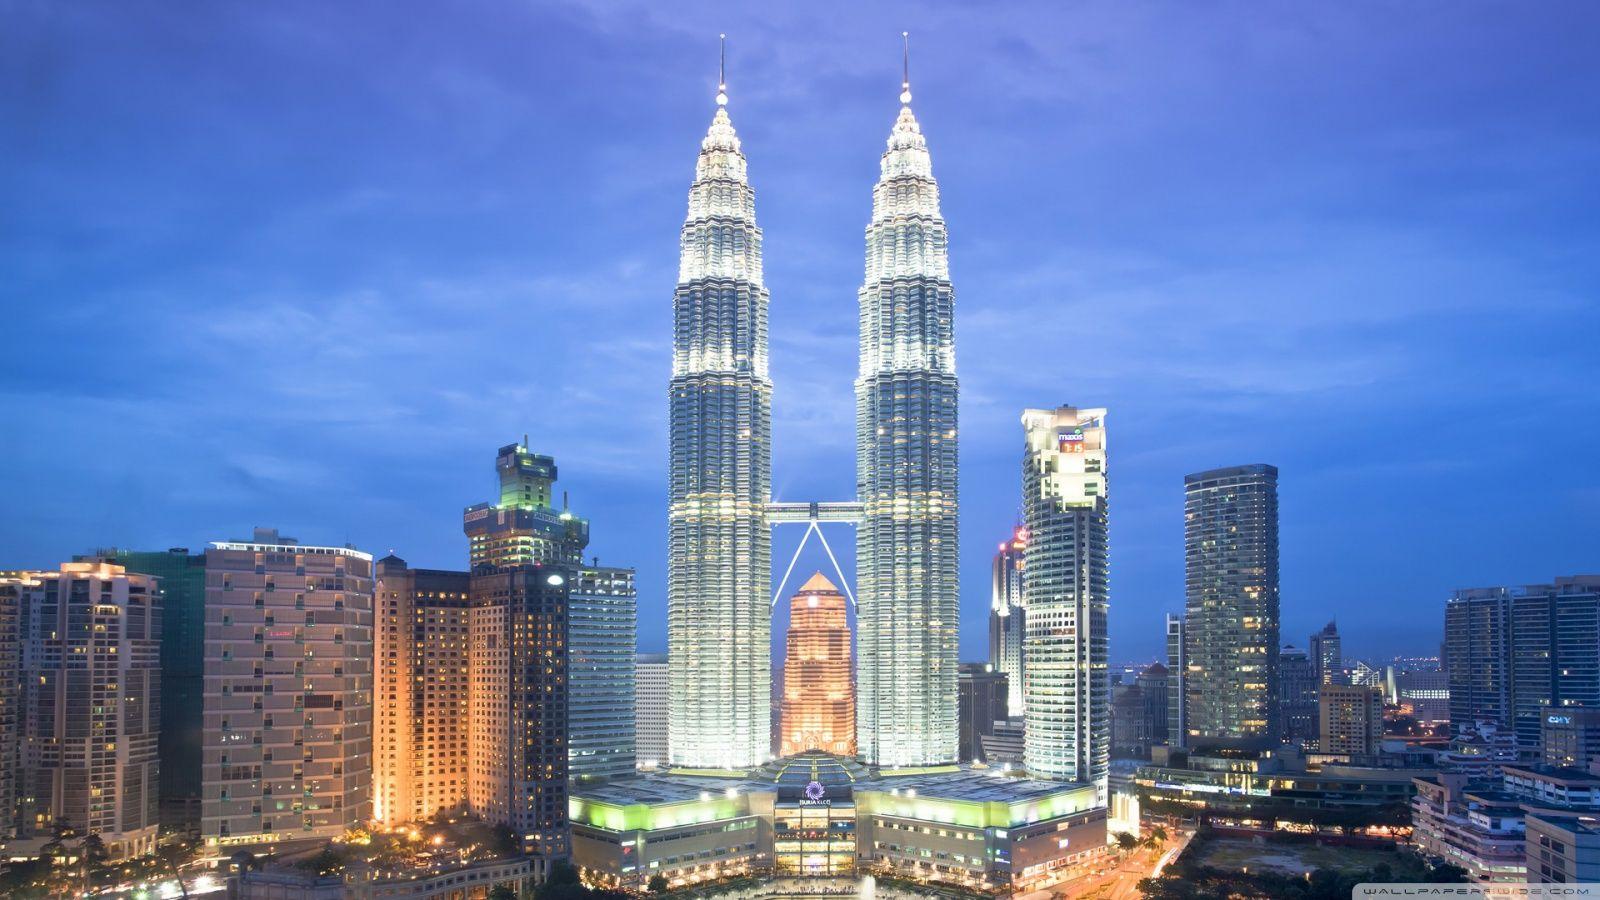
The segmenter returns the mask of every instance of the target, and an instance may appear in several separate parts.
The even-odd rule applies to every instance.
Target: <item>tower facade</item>
[[[635,676],[637,613],[635,572],[632,568],[602,567],[596,563],[580,568],[569,592],[569,758],[572,779],[623,777],[634,773],[636,765],[635,703]]]
[[[553,496],[558,471],[553,457],[534,453],[521,443],[500,447],[495,461],[501,490],[498,503],[481,503],[465,509],[462,527],[469,540],[470,567],[540,564],[578,565],[589,538],[589,522],[553,505]]]
[[[857,493],[864,515],[857,529],[858,637],[858,745],[865,762],[890,767],[954,762],[958,748],[958,531],[957,381],[953,324],[954,296],[948,272],[946,231],[926,142],[911,110],[907,83],[874,189],[872,217],[866,231],[866,273],[859,295],[859,373],[855,385],[857,405]]]
[[[24,694],[21,719],[23,789],[30,802],[34,832],[48,834],[52,822],[60,822],[86,834],[99,834],[113,860],[154,852],[158,827],[161,601],[158,580],[110,563],[63,563],[58,571],[34,573],[24,584],[21,599]]]
[[[1105,410],[1063,407],[1053,410],[1029,409],[1022,416],[1025,439],[1022,472],[1023,512],[1029,537],[1024,595],[1027,612],[1024,652],[1025,766],[1033,777],[1096,784],[1101,803],[1107,799],[1110,745],[1107,666],[1108,538]]]
[[[202,765],[202,835],[211,849],[333,839],[371,819],[373,601],[372,556],[350,548],[304,545],[271,529],[257,529],[250,540],[212,543],[206,558],[205,646]]]
[[[1202,472],[1185,476],[1186,609],[1189,671],[1187,682],[1188,746],[1269,746],[1278,736],[1279,577],[1277,468],[1266,464],[1252,464]]]
[[[1009,540],[1001,542],[993,560],[989,642],[989,663],[993,670],[1008,675],[1008,716],[1023,715],[1023,677],[1024,663],[1023,649],[1026,615],[1023,596],[1023,584],[1027,530],[1018,526]]]
[[[391,554],[376,563],[375,600],[376,653],[374,687],[373,819],[388,825],[425,821],[442,811],[453,812],[467,803],[470,704],[469,653],[470,575],[464,572],[409,568],[404,560]]]
[[[785,659],[781,733],[781,755],[787,756],[812,749],[843,756],[855,756],[855,700],[851,664],[850,634],[844,597],[833,583],[817,571],[792,598]]]
[[[1320,630],[1309,637],[1308,651],[1317,684],[1340,684],[1347,683],[1343,665],[1342,642],[1335,621],[1330,621]]]
[[[669,515],[668,628],[670,689],[669,756],[673,765],[731,768],[756,766],[770,756],[770,534],[766,506],[770,498],[771,394],[767,352],[768,293],[763,283],[761,241],[745,159],[726,109],[726,92],[718,92],[718,109],[701,146],[680,239],[680,273],[674,297],[674,357],[669,392]]]

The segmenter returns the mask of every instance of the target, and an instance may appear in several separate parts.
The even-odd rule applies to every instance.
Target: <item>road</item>
[[[1192,832],[1182,831],[1157,848],[1140,847],[1119,859],[1101,874],[1086,876],[1034,889],[1040,891],[1047,891],[1058,900],[1137,900],[1141,895],[1137,888],[1138,882],[1144,878],[1155,877],[1183,851],[1192,836]]]

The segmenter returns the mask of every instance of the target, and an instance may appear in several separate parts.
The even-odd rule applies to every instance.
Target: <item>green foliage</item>
[[[663,875],[655,874],[649,880],[647,886],[649,892],[654,893],[658,893],[665,892],[669,887],[669,882]]]
[[[1137,838],[1132,834],[1125,832],[1115,832],[1114,837],[1120,849],[1127,851],[1133,849],[1137,846],[1138,842]]]
[[[535,900],[630,900],[630,895],[622,892],[592,889],[582,884],[576,868],[566,861],[558,861],[552,864],[548,877],[535,891]]]

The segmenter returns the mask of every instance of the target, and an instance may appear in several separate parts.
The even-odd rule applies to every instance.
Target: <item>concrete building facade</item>
[[[374,621],[372,556],[349,547],[303,545],[270,529],[258,529],[250,540],[213,543],[207,551],[202,769],[202,836],[209,848],[266,847],[335,838],[371,819]]]

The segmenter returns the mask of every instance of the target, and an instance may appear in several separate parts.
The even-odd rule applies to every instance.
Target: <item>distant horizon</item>
[[[0,487],[13,513],[0,522],[0,565],[52,566],[97,547],[194,548],[263,526],[436,568],[466,567],[461,509],[494,497],[494,449],[525,434],[561,467],[557,487],[594,526],[588,556],[639,570],[641,648],[665,645],[667,382],[679,232],[696,152],[715,108],[718,33],[728,33],[728,107],[750,163],[771,298],[775,499],[853,498],[857,299],[871,186],[899,102],[902,30],[911,31],[911,78],[947,221],[961,399],[961,658],[985,655],[990,555],[1018,518],[1022,409],[1070,403],[1107,408],[1112,658],[1161,658],[1164,614],[1183,611],[1183,475],[1219,466],[1267,461],[1281,469],[1282,642],[1296,644],[1335,615],[1350,657],[1386,658],[1438,643],[1450,591],[1600,571],[1599,360],[1587,335],[1600,334],[1600,168],[1600,65],[1590,45],[1600,19],[1596,4],[1298,6],[1227,17],[1181,2],[1024,4],[1003,17],[983,9],[773,4],[748,9],[628,2],[510,7],[471,0],[444,13],[364,3],[223,7],[22,6],[4,35],[0,191],[18,200],[0,242],[12,351],[0,360],[0,387],[12,426],[0,434]],[[801,535],[792,525],[774,535],[774,586]],[[849,527],[829,525],[828,538],[846,572],[854,571]],[[831,568],[812,546],[795,571]]]

